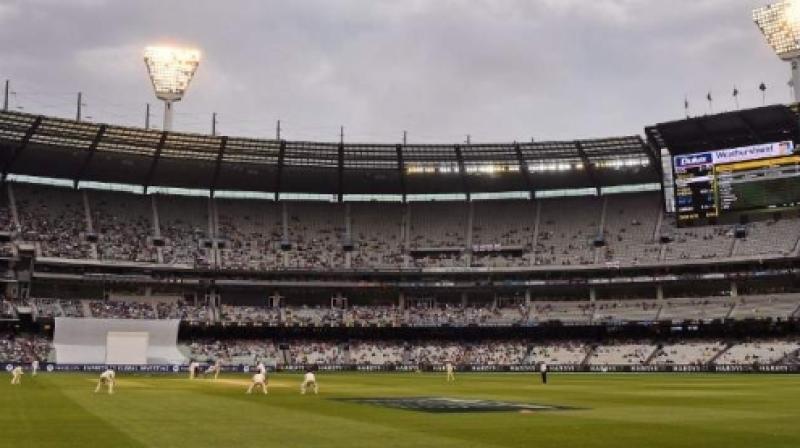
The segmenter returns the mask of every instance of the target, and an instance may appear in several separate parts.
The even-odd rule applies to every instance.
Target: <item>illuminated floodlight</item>
[[[786,0],[758,8],[753,11],[753,19],[772,48],[781,59],[791,63],[792,73],[792,83],[796,102],[800,102],[800,0]]]
[[[195,49],[157,46],[146,47],[144,54],[144,60],[157,98],[163,101],[165,105],[163,130],[167,131],[172,130],[173,103],[181,100],[187,90],[200,62],[200,51]]]

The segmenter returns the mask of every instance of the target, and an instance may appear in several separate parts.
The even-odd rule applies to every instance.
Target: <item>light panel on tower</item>
[[[168,47],[147,47],[145,51],[144,57],[153,86],[159,99],[170,101],[178,101],[185,93],[196,71],[200,61],[200,51],[193,49],[187,49]]]
[[[200,50],[193,49],[170,47],[154,46],[145,48],[144,60],[157,97],[164,102],[165,108],[163,130],[172,130],[173,103],[181,100],[188,88],[190,83],[194,76],[200,61]]]
[[[800,2],[796,0],[787,0],[755,9],[753,13],[753,18],[769,44],[781,59],[790,60],[800,56]]]

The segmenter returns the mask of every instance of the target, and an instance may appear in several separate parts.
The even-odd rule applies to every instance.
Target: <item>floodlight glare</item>
[[[792,72],[792,83],[796,102],[800,102],[800,0],[784,0],[779,2],[755,9],[753,13],[753,19],[765,37],[768,43],[782,60],[791,62]]]
[[[172,106],[174,102],[180,101],[187,90],[200,62],[200,51],[193,49],[166,47],[146,47],[144,54],[144,60],[155,91],[156,97],[164,102],[165,108],[163,129],[167,131],[172,129]]]

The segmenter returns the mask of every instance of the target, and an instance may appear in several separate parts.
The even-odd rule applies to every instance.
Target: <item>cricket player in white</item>
[[[452,363],[448,362],[447,362],[445,367],[446,371],[446,378],[447,382],[451,382],[455,381],[454,370]]]
[[[199,370],[200,365],[197,361],[192,361],[189,365],[189,379],[191,380],[195,379],[198,368]]]
[[[36,376],[40,366],[38,360],[33,360],[31,364],[32,374],[32,376]]]
[[[101,389],[103,385],[107,386],[109,395],[114,393],[115,377],[115,373],[112,369],[108,369],[101,373],[94,393],[98,393]]]
[[[220,372],[221,370],[221,362],[217,359],[214,364],[208,367],[204,373],[204,377],[213,373],[214,375],[214,380],[217,380]]]
[[[263,394],[268,394],[268,382],[267,378],[266,373],[258,373],[252,376],[252,382],[248,389],[246,393],[250,395],[255,387],[259,386],[262,388]]]
[[[20,385],[21,383],[21,377],[24,373],[22,368],[21,366],[17,366],[11,371],[12,377],[11,385]]]
[[[266,374],[266,368],[263,362],[259,362],[256,367],[256,369],[259,373],[264,374]]]
[[[309,388],[313,388],[314,393],[318,395],[318,386],[315,375],[311,370],[307,370],[304,376],[303,384],[302,382],[301,387],[301,394],[305,395]]]

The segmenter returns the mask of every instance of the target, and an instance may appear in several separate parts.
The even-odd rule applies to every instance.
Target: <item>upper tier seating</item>
[[[95,231],[98,235],[98,254],[100,259],[142,262],[158,262],[157,251],[151,241],[154,231],[152,205],[150,198],[139,195],[118,192],[90,191],[89,197]]]
[[[171,196],[161,195],[157,197],[161,234],[165,241],[163,253],[164,262],[170,264],[183,264],[207,266],[208,262],[207,250],[202,244],[209,239],[208,199],[202,198]]]
[[[659,263],[701,259],[714,260],[744,256],[776,257],[793,255],[800,246],[800,215],[795,211],[746,224],[746,239],[736,239],[733,225],[677,228],[673,217],[662,216],[659,193],[622,194],[599,197],[552,198],[535,201],[521,200],[389,203],[276,202],[252,199],[213,199],[170,195],[144,196],[121,192],[97,191],[17,183],[10,184],[0,199],[0,231],[8,231],[14,242],[34,242],[38,256],[173,264],[241,270],[299,269],[303,270],[392,268],[409,267],[432,268],[570,266]],[[13,243],[0,243],[0,255],[14,255]],[[20,226],[18,233],[11,210],[17,208]],[[606,245],[594,245],[601,236]],[[662,235],[673,241],[661,243]]]
[[[602,200],[594,197],[588,198],[561,198],[557,200],[542,201],[539,232],[535,254],[535,265],[580,265],[593,264],[595,259],[595,250],[592,243],[599,235],[599,229],[601,214]]]
[[[39,253],[45,257],[54,257],[84,259],[92,258],[91,245],[86,241],[87,227],[86,215],[81,193],[75,190],[26,184],[16,184],[14,189],[22,234],[21,238],[26,241],[37,242],[39,246]]]

